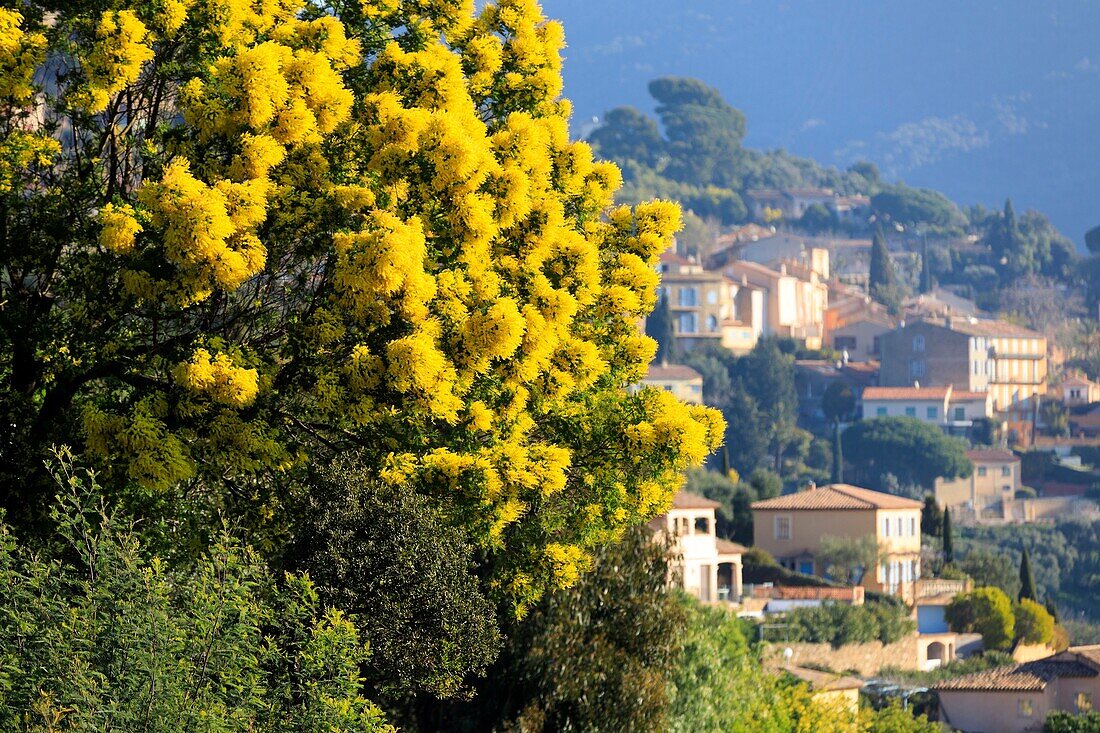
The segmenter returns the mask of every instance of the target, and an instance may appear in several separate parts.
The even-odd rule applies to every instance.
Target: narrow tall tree
[[[953,537],[952,531],[950,510],[945,508],[943,518],[942,535],[943,560],[945,565],[951,565],[954,561]]]
[[[1028,599],[1033,601],[1037,601],[1037,596],[1034,578],[1027,549],[1025,547],[1022,552],[1019,573],[1021,583],[1021,587],[1018,596],[1018,600]]]
[[[832,483],[843,483],[843,454],[840,423],[838,421],[834,423],[833,450],[833,458]]]
[[[659,363],[672,362],[677,358],[677,354],[672,317],[666,293],[662,293],[652,313],[646,320],[645,328],[646,334],[655,340],[658,346],[655,358]]]
[[[930,292],[934,286],[928,252],[927,236],[922,238],[921,261],[921,268],[919,289],[922,294]]]
[[[899,306],[899,296],[897,286],[897,278],[893,263],[890,256],[885,237],[881,228],[876,229],[873,240],[870,259],[869,286],[869,294],[877,301],[894,311]]]

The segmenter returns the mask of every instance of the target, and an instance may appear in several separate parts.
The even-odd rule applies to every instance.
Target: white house
[[[649,525],[657,531],[657,539],[671,538],[673,557],[670,582],[678,584],[687,592],[704,602],[725,601],[738,602],[742,595],[742,553],[746,550],[743,546],[716,537],[715,509],[721,505],[717,502],[682,490],[674,496],[672,506],[667,513],[652,520]]]

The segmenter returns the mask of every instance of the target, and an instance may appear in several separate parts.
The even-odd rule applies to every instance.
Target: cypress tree
[[[1057,606],[1052,597],[1048,594],[1045,599],[1044,605],[1046,609],[1050,614],[1056,623],[1059,622]]]
[[[1019,574],[1021,586],[1018,596],[1018,600],[1028,599],[1033,601],[1037,600],[1034,578],[1027,549],[1025,547],[1022,553]]]
[[[833,458],[832,483],[843,483],[843,456],[840,423],[839,421],[834,421]]]
[[[869,293],[872,298],[894,310],[898,305],[897,278],[882,229],[878,227],[875,232],[870,256]]]
[[[954,558],[953,539],[951,521],[951,517],[949,509],[944,510],[942,535],[943,545],[943,559],[945,565],[953,564]]]
[[[921,262],[921,268],[919,288],[921,294],[929,293],[933,288],[931,268],[928,256],[928,252],[927,237],[925,236],[922,241]]]
[[[658,363],[674,362],[677,357],[677,353],[671,312],[666,294],[663,293],[650,316],[646,319],[645,328],[646,334],[657,341],[658,347],[655,359]]]

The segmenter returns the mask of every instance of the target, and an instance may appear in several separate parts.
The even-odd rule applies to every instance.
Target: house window
[[[965,407],[955,407],[954,410],[954,419],[957,421],[965,421]]]
[[[876,408],[876,417],[883,417],[887,416],[887,408],[881,406]]]
[[[910,375],[911,379],[919,379],[923,377],[925,372],[925,363],[922,359],[910,360]]]
[[[1079,713],[1085,713],[1093,710],[1092,695],[1088,692],[1078,692],[1075,697],[1075,701],[1076,711]]]
[[[774,529],[775,539],[782,541],[790,540],[791,536],[791,516],[777,516],[775,519]]]
[[[902,536],[903,521],[901,517],[897,517],[895,525],[896,525],[896,533],[898,537]]]
[[[884,518],[883,522],[884,530],[884,536],[889,538],[890,534],[890,523],[889,518]]]
[[[933,420],[938,418],[938,408],[935,406],[929,406],[926,411],[926,415],[928,419],[933,419]]]
[[[916,407],[905,407],[905,415],[908,417],[916,417]]]
[[[1070,389],[1070,395],[1071,399],[1080,399],[1081,395],[1081,391],[1078,389]]]
[[[912,344],[912,350],[915,352],[925,352],[925,340],[924,336],[919,334],[913,337]]]
[[[707,292],[707,300],[708,304],[713,305],[717,304],[718,300],[718,294],[717,290],[713,289],[709,289]]]
[[[979,477],[983,477],[987,475],[987,467],[983,466],[979,466],[977,469],[977,474]]]
[[[913,517],[909,517],[909,536],[916,536],[917,532],[916,531],[916,519]]]
[[[1013,488],[1009,485],[1003,485],[1002,487],[1002,491],[1006,494],[1011,492]]]
[[[698,306],[696,287],[681,287],[679,291],[679,305],[689,307]]]
[[[1001,475],[1005,477],[1011,476],[1012,472],[1010,466],[1002,466],[1001,471]]]
[[[853,336],[836,336],[834,339],[834,348],[839,351],[845,351],[854,352],[857,347],[857,339]]]
[[[709,519],[706,517],[696,517],[694,521],[694,534],[710,534],[709,523]]]
[[[1032,700],[1028,698],[1019,698],[1017,706],[1018,717],[1031,718],[1034,713]]]
[[[873,339],[871,354],[878,354],[880,351],[880,337],[876,336]]]
[[[799,561],[799,567],[798,572],[804,575],[813,575],[814,568],[814,564],[812,560],[804,561]]]
[[[710,332],[716,332],[718,329],[718,319],[713,315],[709,315],[706,320],[707,326],[707,330]]]
[[[697,317],[695,313],[681,313],[679,317],[679,330],[680,334],[697,333]]]

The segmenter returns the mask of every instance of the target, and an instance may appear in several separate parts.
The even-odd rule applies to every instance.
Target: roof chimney
[[[813,491],[817,489],[817,487],[816,482],[812,480],[808,482],[807,487],[807,491]]]

